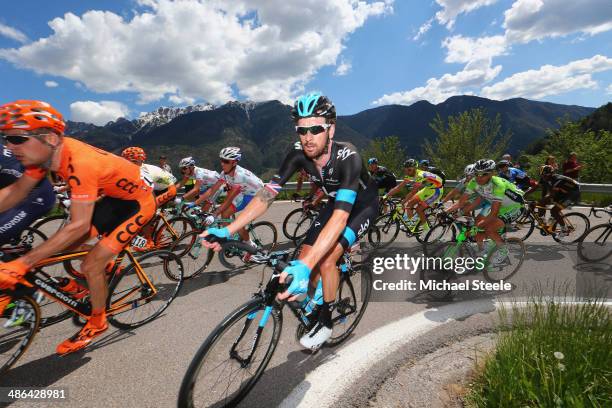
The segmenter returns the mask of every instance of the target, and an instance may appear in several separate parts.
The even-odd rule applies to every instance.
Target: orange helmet
[[[33,100],[18,100],[13,102],[0,106],[0,130],[20,129],[27,130],[33,130],[41,128],[51,128],[59,133],[63,133],[65,129],[65,123],[61,114],[46,102]]]
[[[128,147],[122,151],[121,156],[126,159],[130,161],[142,161],[142,162],[146,161],[146,154],[145,152],[142,148],[138,147]]]

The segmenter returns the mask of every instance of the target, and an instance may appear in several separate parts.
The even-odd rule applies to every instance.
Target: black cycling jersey
[[[397,182],[396,177],[391,171],[386,168],[382,166],[378,166],[376,170],[370,174],[376,183],[378,188],[390,189],[396,186]]]
[[[318,186],[326,195],[334,200],[334,208],[351,212],[354,203],[363,199],[365,191],[372,189],[377,191],[376,185],[363,165],[361,157],[354,146],[348,142],[332,142],[330,159],[319,173],[314,162],[306,156],[302,150],[294,149],[287,155],[280,168],[279,173],[272,182],[267,184],[266,188],[278,193],[280,186],[284,185],[297,170],[304,169],[310,176],[311,182]]]
[[[548,181],[542,178],[540,182],[542,186],[543,195],[547,195],[553,188],[559,188],[565,191],[558,191],[554,194],[566,194],[575,192],[579,191],[579,183],[569,177],[557,174],[553,174]]]

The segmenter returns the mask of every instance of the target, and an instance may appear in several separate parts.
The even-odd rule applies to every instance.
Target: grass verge
[[[609,309],[603,302],[594,301],[573,305],[533,298],[525,307],[514,306],[500,312],[502,331],[495,350],[478,369],[471,390],[465,398],[468,407],[612,407],[612,323]]]

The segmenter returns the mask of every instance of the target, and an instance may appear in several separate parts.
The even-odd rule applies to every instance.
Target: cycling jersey
[[[140,167],[122,158],[72,138],[64,137],[61,150],[59,169],[54,172],[56,176],[64,181],[70,186],[71,194],[71,200],[75,202],[95,202],[99,197],[104,196],[102,200],[96,203],[92,220],[92,235],[102,232],[104,237],[100,243],[115,253],[119,253],[131,240],[136,234],[153,216],[156,210],[155,198],[152,193],[152,188],[141,178]],[[119,206],[114,206],[115,211],[109,211],[114,229],[100,228],[97,221],[105,217],[96,217],[112,202],[119,202]],[[109,219],[104,219],[103,222],[107,223]]]
[[[396,176],[389,170],[382,166],[378,166],[376,170],[370,174],[376,183],[378,188],[384,188],[387,193],[391,189],[397,185]]]
[[[573,179],[569,177],[557,174],[553,174],[549,180],[547,181],[542,178],[540,181],[541,185],[542,185],[543,195],[547,195],[552,188],[559,188],[565,191],[565,194],[571,193],[579,191],[579,183]],[[563,191],[554,192],[558,194],[563,194]]]
[[[167,189],[172,184],[176,183],[176,178],[172,174],[167,172],[161,168],[157,166],[148,164],[142,164],[140,169],[141,173],[141,176],[151,184],[152,184],[155,192]]]
[[[430,172],[417,169],[414,176],[410,176],[406,175],[403,180],[407,180],[411,182],[420,184],[424,187],[441,188],[443,184],[442,178],[435,174]]]
[[[198,167],[195,167],[194,171],[192,176],[190,176],[189,180],[197,181],[201,182],[200,192],[204,192],[209,188],[216,184],[220,177],[219,173],[215,171],[202,168]]]
[[[254,196],[265,184],[255,175],[250,171],[238,165],[234,169],[234,174],[230,175],[222,172],[220,176],[226,183],[229,189],[231,189],[237,185],[240,189],[240,193],[246,196]]]
[[[47,178],[41,180],[38,184],[28,195],[24,200],[12,208],[0,213],[0,245],[4,245],[14,238],[19,236],[22,231],[34,221],[50,211],[53,207],[55,203],[55,195],[51,184]],[[12,152],[0,144],[0,189],[8,186],[14,183],[22,176],[24,169],[20,162],[12,156]]]
[[[500,177],[492,176],[490,181],[484,185],[479,185],[474,177],[467,185],[465,192],[467,194],[477,194],[482,198],[491,202],[491,203],[500,202],[502,207],[513,206],[520,205],[523,201],[522,195],[523,193],[516,185]]]
[[[265,187],[274,194],[278,194],[281,188],[298,169],[303,168],[311,177],[311,181],[316,185],[328,196],[336,209],[342,209],[350,213],[354,203],[362,199],[366,190],[371,190],[377,193],[377,187],[363,164],[360,156],[354,146],[347,142],[337,142],[332,140],[331,153],[330,159],[319,172],[314,162],[306,156],[302,150],[292,150],[285,159],[279,170],[279,174]]]
[[[523,171],[514,167],[510,167],[506,172],[499,172],[499,176],[511,182],[516,184],[521,190],[527,190],[531,185],[529,176]]]

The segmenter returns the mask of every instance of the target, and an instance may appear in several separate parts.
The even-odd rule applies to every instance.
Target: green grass
[[[470,393],[466,397],[466,403],[471,407],[612,407],[612,325],[609,308],[601,302],[595,301],[577,305],[562,304],[533,298],[526,307],[512,307],[511,314],[507,309],[500,312],[503,329],[511,329],[502,331],[495,350],[479,368]]]

